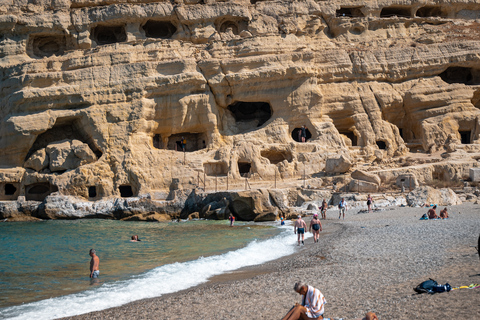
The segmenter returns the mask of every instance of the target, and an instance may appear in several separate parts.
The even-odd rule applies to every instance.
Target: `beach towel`
[[[428,216],[429,215],[425,214],[419,219],[422,220],[429,220]]]

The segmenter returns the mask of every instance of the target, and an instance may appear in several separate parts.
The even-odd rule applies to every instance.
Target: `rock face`
[[[463,152],[459,160],[475,164],[480,148],[480,35],[478,31],[480,4],[473,0],[424,2],[387,0],[372,2],[302,0],[298,1],[210,0],[142,1],[40,0],[32,1],[10,0],[0,6],[0,153],[0,200],[43,200],[54,192],[94,200],[169,192],[172,185],[190,189],[201,186],[206,179],[229,179],[228,183],[243,183],[245,177],[266,182],[295,179],[302,175],[321,178],[324,173],[348,173],[355,165],[376,163],[394,168],[404,166],[396,160],[410,153]],[[469,167],[446,163],[433,177],[462,177]],[[231,200],[230,206],[242,213],[241,204]],[[417,175],[419,181],[429,180]]]

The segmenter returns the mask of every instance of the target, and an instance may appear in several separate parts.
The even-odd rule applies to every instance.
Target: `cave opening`
[[[120,188],[119,189],[121,197],[124,198],[133,197],[134,194],[131,186],[129,185],[122,185],[118,187]]]
[[[226,107],[232,114],[235,120],[237,126],[240,132],[248,131],[260,127],[270,119],[272,115],[272,109],[269,103],[265,102],[236,102]]]
[[[61,35],[41,35],[33,37],[33,41],[31,42],[33,55],[40,58],[45,57],[56,55],[61,55],[65,53],[66,47],[66,40],[65,36]]]
[[[97,44],[102,45],[117,43],[126,41],[127,37],[124,25],[111,26],[99,25],[94,28],[92,33],[93,39]]]
[[[99,159],[102,155],[102,152],[97,147],[92,137],[86,132],[79,119],[75,118],[70,118],[62,119],[58,118],[54,126],[43,133],[38,135],[32,146],[25,157],[25,161],[36,151],[45,148],[51,143],[67,139],[72,140],[78,140],[84,143],[87,143],[90,148]]]
[[[386,18],[395,16],[400,17],[411,17],[411,9],[408,7],[389,6],[391,7],[386,7],[381,10],[380,17],[382,18]]]
[[[356,17],[364,17],[364,15],[362,11],[360,10],[364,7],[341,7],[340,9],[336,10],[336,17],[351,17],[349,18]]]
[[[292,139],[297,142],[302,142],[301,131],[302,133],[302,128],[296,128],[292,131],[291,135]],[[312,135],[309,129],[307,127],[306,129],[306,135],[305,142],[306,142],[312,138]]]
[[[207,138],[205,133],[198,133],[184,132],[182,133],[174,134],[169,137],[167,146],[169,150],[183,151],[182,145],[182,141],[185,142],[185,152],[192,152],[200,150],[206,148],[206,142]]]
[[[96,186],[89,186],[88,189],[88,197],[91,198],[96,198],[97,196],[97,191]]]
[[[6,196],[13,195],[16,193],[17,189],[13,184],[8,183],[6,184],[5,185],[5,194]]]
[[[425,17],[423,18],[430,17],[439,17],[444,18],[448,17],[448,13],[443,10],[441,6],[424,6],[420,8],[419,8],[416,13],[415,15],[418,17]]]
[[[439,74],[443,81],[450,84],[457,83],[462,83],[466,85],[475,85],[480,84],[480,70],[475,69],[466,67],[448,67],[445,71]]]
[[[248,25],[248,21],[243,19],[231,19],[229,20],[222,20],[218,22],[217,23],[217,31],[221,33],[225,33],[230,29],[234,35],[239,35],[242,31],[247,30]]]
[[[461,143],[464,144],[471,144],[471,131],[459,131],[459,132],[461,139]]]
[[[243,177],[247,177],[250,172],[251,168],[251,163],[249,162],[243,162],[239,161],[238,163],[238,167],[240,175]]]
[[[353,146],[357,146],[358,144],[357,140],[357,136],[355,135],[353,131],[344,131],[339,133],[345,136],[351,140],[352,147]]]
[[[25,196],[27,201],[42,201],[49,195],[54,192],[58,192],[58,187],[47,182],[43,182],[45,183],[37,183],[26,186],[26,194]]]
[[[162,138],[160,134],[155,134],[153,137],[153,147],[157,149],[164,149],[163,142]]]
[[[145,32],[146,37],[152,38],[167,39],[171,38],[175,33],[177,29],[171,22],[167,21],[162,21],[148,20],[142,27]]]
[[[261,156],[268,159],[269,160],[271,164],[277,164],[282,162],[286,160],[291,163],[293,157],[291,152],[286,150],[280,150],[268,149],[266,150],[262,150],[261,152]]]
[[[378,140],[380,141],[376,141],[376,143],[379,149],[384,150],[387,148],[386,142],[382,141]]]

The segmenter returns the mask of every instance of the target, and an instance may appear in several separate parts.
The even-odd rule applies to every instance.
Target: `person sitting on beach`
[[[303,296],[302,304],[296,303],[294,307],[290,310],[282,320],[313,319],[323,319],[324,307],[326,300],[321,292],[317,289],[311,286],[309,286],[301,282],[297,282],[294,286],[295,291]]]
[[[326,220],[326,213],[328,206],[328,205],[325,199],[323,199],[321,207],[321,215],[322,219]]]
[[[440,211],[439,217],[442,219],[446,219],[448,218],[448,214],[446,206],[444,209]]]
[[[304,220],[303,221],[301,215],[299,215],[297,220],[295,221],[294,226],[294,234],[297,234],[297,230],[298,232],[298,238],[297,236],[298,245],[300,245],[300,234],[301,236],[301,241],[303,245],[304,243],[304,235],[306,227],[306,224]]]
[[[361,318],[355,319],[358,320],[378,320],[378,318],[375,313],[371,312],[367,312],[365,316],[366,317],[359,319]]]
[[[429,209],[428,212],[428,218],[431,219],[437,219],[438,217],[435,210],[438,207],[435,205],[434,204],[433,208]]]
[[[315,213],[311,221],[310,220],[309,232],[311,232],[313,228],[313,231],[314,243],[317,243],[319,238],[319,232],[322,231],[322,226],[321,222],[318,218],[318,215],[319,214]]]

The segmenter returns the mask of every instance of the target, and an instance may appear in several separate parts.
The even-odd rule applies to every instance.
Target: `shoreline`
[[[480,282],[480,273],[478,256],[474,248],[480,228],[480,205],[465,204],[451,207],[451,219],[444,221],[418,221],[426,209],[403,207],[366,214],[359,214],[347,210],[346,221],[335,219],[338,210],[331,210],[326,214],[334,217],[327,220],[324,227],[328,231],[323,234],[318,245],[309,238],[306,245],[294,254],[256,266],[247,267],[211,278],[205,283],[188,289],[155,298],[140,300],[118,307],[63,319],[113,319],[121,317],[136,319],[145,318],[184,319],[192,317],[198,319],[280,319],[288,310],[294,302],[300,302],[300,297],[291,289],[295,281],[302,280],[320,289],[327,299],[325,317],[353,319],[363,316],[367,311],[375,311],[380,319],[435,319],[443,317],[474,319],[480,315],[480,307],[473,302],[480,300],[480,290],[460,290],[434,295],[416,295],[412,288],[431,277],[443,284],[448,281],[453,287]]]

